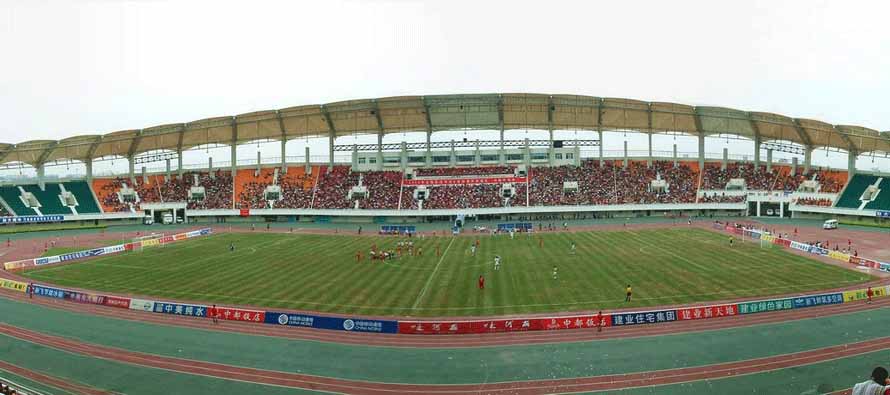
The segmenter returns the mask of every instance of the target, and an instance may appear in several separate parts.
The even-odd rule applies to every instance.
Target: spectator
[[[856,384],[853,388],[852,395],[890,395],[890,380],[888,380],[888,371],[882,367],[875,367],[872,372],[869,380]]]

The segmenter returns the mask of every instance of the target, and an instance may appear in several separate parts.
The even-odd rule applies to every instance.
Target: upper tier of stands
[[[511,175],[515,172],[513,166],[488,166],[486,167],[460,167],[438,168],[421,168],[415,170],[415,175],[419,177],[446,177],[469,176]]]
[[[95,193],[97,198],[102,206],[102,211],[107,213],[120,212],[125,212],[130,211],[130,206],[120,200],[117,192],[120,190],[124,183],[128,183],[127,180],[120,178],[112,179],[93,179],[92,188]]]

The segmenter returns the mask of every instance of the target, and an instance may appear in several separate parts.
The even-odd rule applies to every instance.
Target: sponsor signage
[[[734,316],[738,314],[737,305],[732,304],[730,305],[706,306],[681,309],[677,310],[678,320],[694,320],[716,318],[720,318],[730,316]]]
[[[41,296],[56,298],[61,299],[65,298],[65,290],[55,288],[38,285],[33,285],[32,287],[34,291],[34,295]]]
[[[265,322],[265,313],[266,312],[223,307],[217,307],[217,314],[219,319],[228,320],[261,323]]]
[[[835,293],[833,294],[812,295],[794,298],[794,308],[801,308],[843,303],[844,299],[844,293]]]
[[[397,333],[399,328],[397,321],[360,319],[349,318],[320,316],[275,312],[265,312],[265,323],[270,324],[291,326],[308,327],[320,329],[362,332],[391,333]]]
[[[16,291],[25,292],[27,287],[26,283],[5,279],[0,279],[0,288],[9,289]]]
[[[890,210],[876,210],[875,212],[875,216],[879,218],[885,219],[890,218]]]
[[[784,310],[789,310],[795,308],[794,302],[790,297],[785,299],[780,299],[757,301],[739,303],[737,306],[737,310],[739,314],[750,314],[773,311]]]
[[[453,178],[431,179],[402,179],[402,186],[423,186],[446,185],[464,185],[487,184],[520,183],[526,183],[526,177],[476,177],[472,178]]]
[[[0,217],[0,224],[4,225],[7,224],[14,224],[37,223],[60,222],[64,220],[64,215],[50,215],[48,216],[24,216],[4,217]]]
[[[155,302],[154,301],[139,299],[130,299],[129,309],[142,311],[149,312],[154,312],[154,306]]]
[[[612,313],[612,326],[628,326],[646,324],[651,324],[677,321],[677,310],[664,310],[662,311],[653,311],[632,313]]]
[[[194,305],[154,301],[153,304],[153,312],[158,313],[198,317],[207,317],[207,307],[202,305]]]
[[[104,305],[112,307],[123,308],[125,309],[130,308],[130,304],[131,300],[127,298],[114,297],[110,296],[105,296]]]

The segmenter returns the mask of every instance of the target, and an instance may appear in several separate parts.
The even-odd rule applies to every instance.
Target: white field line
[[[418,305],[426,293],[441,264],[446,256],[448,251],[456,238],[452,237],[449,243],[433,270],[426,283],[417,297],[411,309],[413,310],[417,308]]]

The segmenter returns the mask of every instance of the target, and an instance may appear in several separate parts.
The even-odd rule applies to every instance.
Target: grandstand
[[[784,216],[831,215],[872,216],[875,209],[890,209],[890,193],[881,193],[882,176],[858,173],[854,166],[857,155],[890,150],[890,137],[866,128],[722,108],[569,95],[487,94],[384,98],[295,107],[110,133],[103,136],[80,136],[57,142],[37,141],[0,145],[0,161],[7,166],[33,166],[38,176],[32,181],[0,186],[0,200],[5,215],[64,215],[67,220],[102,218],[140,218],[147,214],[181,209],[193,219],[235,214],[284,216],[325,217],[342,210],[349,216],[376,216],[494,214],[559,211],[656,211],[675,214],[713,212]],[[203,166],[190,163],[186,171],[183,158],[202,146],[226,144],[232,147],[260,140],[281,142],[280,164],[270,164],[261,157],[249,164],[239,160],[233,148],[230,162],[214,168],[212,158]],[[630,155],[626,141],[624,151],[606,156],[603,149],[604,132],[617,130],[647,134],[650,141],[645,155]],[[727,135],[754,141],[754,154],[730,159],[725,148],[722,160],[704,154],[705,137]],[[287,160],[286,141],[303,137],[328,138],[328,163],[311,162],[308,150],[302,161]],[[699,152],[679,157],[676,144],[669,156],[653,153],[652,138],[656,134],[688,135],[698,139]],[[500,130],[499,140],[432,142],[433,133],[452,130]],[[848,151],[848,169],[814,168],[810,160],[816,147]],[[86,175],[81,179],[53,181],[44,177],[46,167],[74,161],[85,163]],[[128,166],[109,175],[93,176],[93,162],[122,157]],[[535,129],[550,132],[547,140],[505,140],[504,130]],[[384,134],[425,133],[426,143],[383,144]],[[336,145],[336,138],[376,133],[378,144]],[[554,130],[589,131],[596,139],[555,140]],[[800,154],[790,162],[773,162],[774,149]],[[136,163],[166,162],[165,170],[144,168],[137,175]],[[336,160],[335,152],[352,152],[350,163]],[[762,203],[773,210],[759,210]]]

